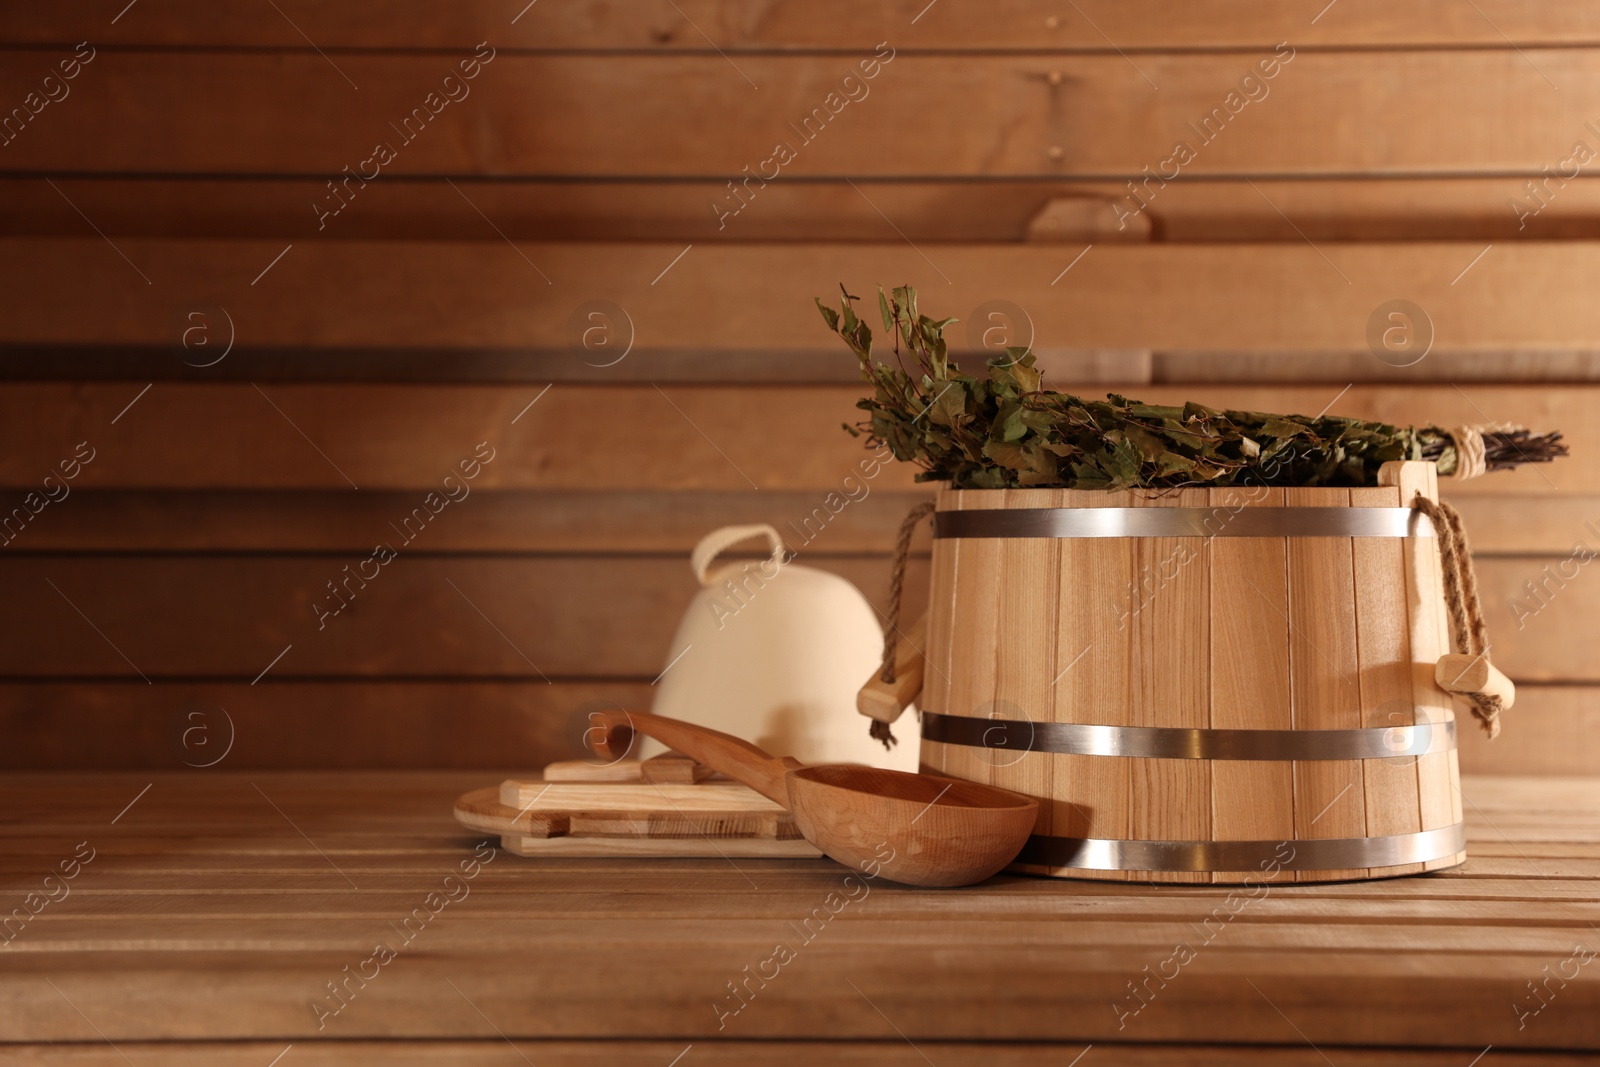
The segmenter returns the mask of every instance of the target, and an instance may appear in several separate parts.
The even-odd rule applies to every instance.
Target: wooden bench
[[[1108,884],[1003,876],[974,889],[934,891],[845,882],[846,870],[828,860],[528,859],[485,847],[450,817],[457,794],[499,780],[487,772],[235,773],[13,775],[0,786],[5,835],[0,882],[0,1062],[57,1065],[515,1064],[563,1065],[854,1064],[1374,1064],[1395,1062],[1395,1047],[1417,1051],[1411,1062],[1452,1066],[1587,1062],[1563,1051],[1600,1048],[1600,793],[1591,780],[1469,776],[1465,788],[1471,859],[1460,869],[1391,881],[1255,889]]]

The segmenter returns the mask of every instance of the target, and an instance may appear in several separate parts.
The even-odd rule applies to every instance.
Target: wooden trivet
[[[802,838],[789,812],[745,786],[722,779],[707,780],[693,762],[674,756],[602,768],[578,764],[550,765],[544,778],[533,780],[512,780],[466,793],[457,800],[454,811],[457,821],[471,829],[500,835],[502,847],[517,855],[680,857],[815,857],[821,854]]]

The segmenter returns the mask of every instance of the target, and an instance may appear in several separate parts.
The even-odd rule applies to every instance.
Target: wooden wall
[[[113,0],[47,7],[0,1],[0,516],[28,512],[1,535],[0,721],[4,767],[182,767],[256,767],[525,766],[568,754],[594,701],[643,706],[692,583],[684,556],[701,532],[730,521],[800,525],[852,471],[861,447],[839,430],[857,393],[851,362],[819,322],[810,298],[911,281],[930,310],[1032,336],[1054,385],[1239,406],[1442,424],[1509,421],[1567,430],[1575,456],[1561,465],[1447,487],[1472,528],[1500,663],[1523,687],[1501,742],[1465,741],[1464,764],[1479,771],[1589,773],[1600,732],[1600,667],[1589,652],[1600,615],[1600,577],[1572,557],[1578,544],[1600,548],[1600,357],[1600,187],[1589,170],[1600,149],[1600,12],[1551,0],[1337,0],[811,3],[699,0],[223,4]],[[844,573],[881,605],[894,527],[923,490],[889,470],[802,550],[803,561]],[[424,502],[464,460],[476,472],[435,515]],[[1395,300],[1415,306],[1398,349],[1379,343]],[[328,585],[367,568],[336,616]],[[381,540],[399,547],[394,560],[363,565]],[[969,358],[984,338],[955,328]]]

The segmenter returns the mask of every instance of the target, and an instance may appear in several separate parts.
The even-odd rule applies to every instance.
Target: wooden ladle
[[[635,731],[657,739],[673,749],[744,784],[791,811],[804,838],[837,862],[902,883],[930,887],[962,886],[985,880],[1013,861],[1035,827],[1038,801],[1011,791],[955,779],[847,764],[803,765],[791,757],[776,758],[740,738],[692,724],[639,712],[598,713],[587,740],[600,755],[619,759],[632,745]]]

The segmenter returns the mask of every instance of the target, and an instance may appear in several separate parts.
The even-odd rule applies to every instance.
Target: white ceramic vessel
[[[855,711],[855,692],[880,662],[883,636],[877,614],[859,590],[840,576],[790,562],[778,531],[767,525],[723,527],[706,536],[692,552],[691,567],[701,586],[680,625],[668,655],[652,709],[655,714],[691,722],[745,738],[775,756],[792,756],[806,763],[853,762],[909,771],[917,770],[917,733],[908,730],[890,753],[868,736],[870,721]],[[765,537],[771,553],[760,561],[715,562],[719,555],[739,542]],[[663,750],[651,741],[639,754],[647,757]]]

